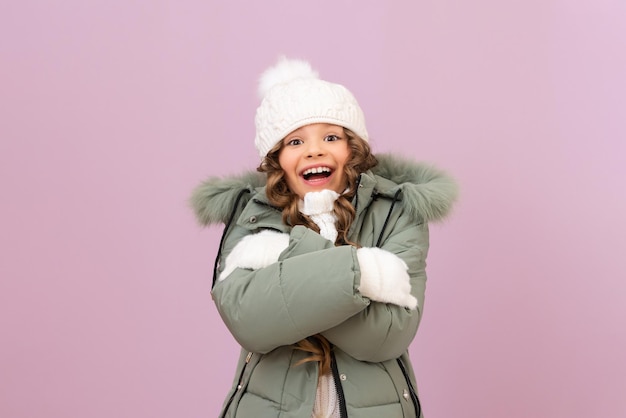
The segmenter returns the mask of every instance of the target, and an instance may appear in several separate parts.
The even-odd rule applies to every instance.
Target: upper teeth
[[[304,171],[303,174],[304,175],[320,173],[325,172],[330,172],[331,170],[330,168],[326,167],[314,167],[316,168],[311,168]]]

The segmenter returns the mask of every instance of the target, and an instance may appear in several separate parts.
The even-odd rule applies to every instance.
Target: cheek
[[[290,153],[281,153],[281,154],[278,161],[280,166],[285,172],[288,176],[295,168],[295,164],[294,159],[288,154]]]
[[[284,172],[284,177],[287,182],[290,187],[295,180],[296,176],[295,172],[296,168],[295,160],[287,153],[282,153],[279,157],[278,161],[280,166]]]
[[[337,160],[340,164],[339,177],[341,177],[343,182],[345,175],[346,177],[345,171],[345,167],[350,159],[350,150],[348,150],[340,156],[339,155]]]
[[[342,162],[340,163],[345,166],[347,164],[350,159],[351,155],[351,151],[350,149],[346,147],[346,148],[342,153],[338,160]]]

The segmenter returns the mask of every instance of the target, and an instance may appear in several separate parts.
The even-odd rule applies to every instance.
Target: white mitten
[[[268,266],[278,261],[280,254],[289,246],[289,234],[282,233],[270,230],[264,230],[258,233],[246,236],[240,240],[227,257],[225,261],[225,267],[217,280],[222,281],[237,268],[245,268],[255,270]]]
[[[417,300],[411,293],[411,289],[410,278],[407,272],[408,267],[404,261],[393,253],[374,247],[365,247],[357,249],[357,257],[359,262],[361,273],[361,280],[359,290],[361,294],[375,301],[395,304],[412,309],[417,309]]]
[[[320,229],[320,235],[334,243],[338,235],[335,224],[337,219],[334,213],[334,202],[340,195],[332,190],[326,189],[318,192],[312,192],[306,193],[303,200],[300,205],[300,211],[311,218]]]

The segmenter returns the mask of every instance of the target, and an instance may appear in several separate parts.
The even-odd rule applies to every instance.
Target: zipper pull
[[[245,370],[245,366],[243,370],[239,381],[237,386],[237,390],[239,390],[243,387],[242,382],[243,384],[243,372]],[[246,357],[245,361],[246,365],[249,363],[253,354],[252,352],[249,352]]]

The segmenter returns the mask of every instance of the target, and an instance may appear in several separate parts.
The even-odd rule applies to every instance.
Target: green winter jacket
[[[291,345],[309,336],[320,333],[333,344],[333,370],[342,416],[366,418],[420,417],[415,378],[407,350],[416,333],[424,304],[426,258],[428,249],[428,222],[442,219],[449,211],[456,196],[456,186],[451,178],[434,168],[387,155],[378,155],[379,165],[361,175],[353,202],[356,209],[356,217],[349,232],[349,239],[365,247],[379,247],[398,256],[407,264],[412,288],[411,292],[418,300],[417,310],[369,300],[358,292],[361,274],[355,247],[348,245],[336,246],[312,230],[302,226],[290,227],[282,223],[281,213],[267,202],[264,186],[264,175],[254,173],[231,179],[212,178],[201,184],[193,194],[192,203],[199,221],[204,225],[222,222],[226,224],[214,273],[219,275],[223,261],[243,237],[267,229],[289,234],[289,245],[280,255],[278,262],[256,270],[237,268],[226,278],[215,283],[212,295],[222,319],[242,348],[233,385],[220,416],[244,418],[311,418],[318,379],[318,365],[314,362],[295,365],[308,354],[293,349]]]

